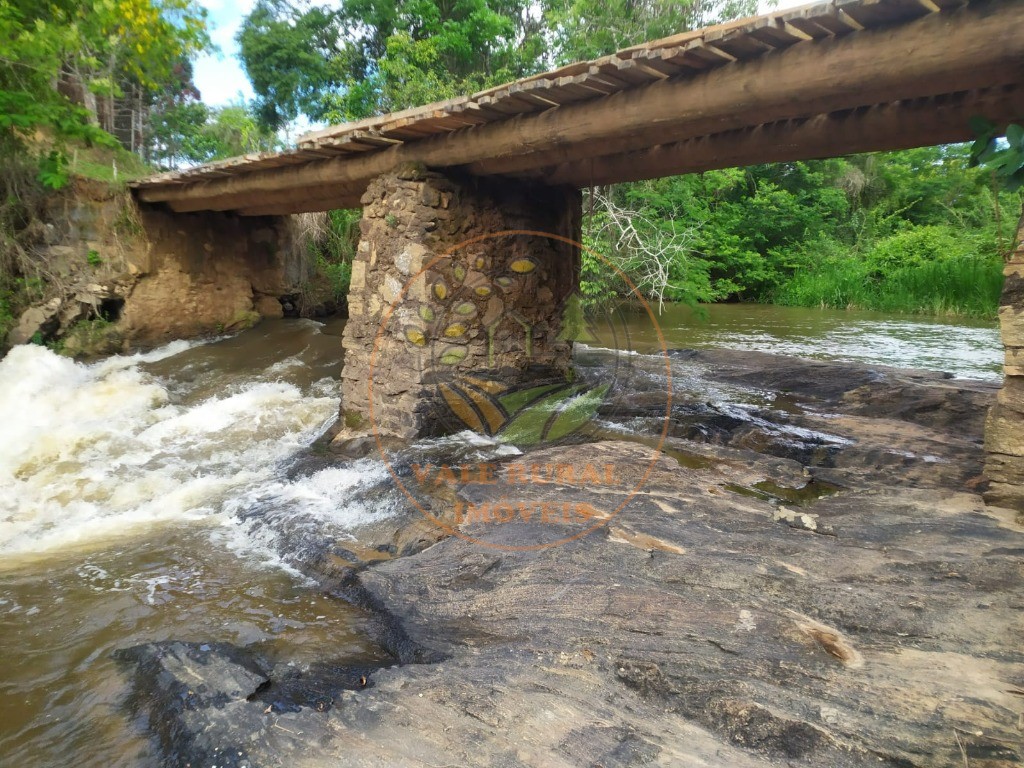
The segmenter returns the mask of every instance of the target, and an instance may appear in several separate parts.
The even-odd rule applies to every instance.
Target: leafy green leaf
[[[1018,124],[1011,124],[1007,127],[1006,134],[1006,138],[1012,148],[1013,147],[1024,151],[1024,127]]]

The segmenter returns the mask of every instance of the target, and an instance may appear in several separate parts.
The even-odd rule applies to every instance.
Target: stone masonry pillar
[[[998,395],[996,404],[990,409],[986,424],[985,437],[986,460],[985,473],[991,484],[984,497],[988,503],[1018,510],[1020,516],[1024,517],[1024,217],[1021,218],[1016,249],[1004,269],[1005,280],[999,313],[1002,338],[1005,349],[1004,384]]]
[[[489,388],[495,382],[518,383],[566,372],[571,364],[571,344],[559,338],[563,311],[579,280],[580,254],[576,245],[541,233],[578,241],[581,222],[581,198],[578,189],[469,177],[446,176],[407,165],[372,182],[362,199],[361,238],[353,265],[349,301],[349,320],[343,335],[345,357],[342,378],[342,428],[335,445],[371,434],[408,439],[445,431],[443,384],[458,377],[473,376],[473,387]],[[527,230],[534,234],[497,234]]]

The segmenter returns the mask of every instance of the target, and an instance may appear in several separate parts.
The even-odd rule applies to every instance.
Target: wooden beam
[[[287,212],[298,212],[320,210],[330,210],[340,206],[333,206],[328,208],[306,207],[302,206],[316,206],[325,200],[342,198],[355,200],[355,204],[348,207],[358,207],[359,199],[365,190],[365,185],[341,184],[330,184],[298,190],[294,189],[285,189],[262,193],[237,196],[190,197],[166,202],[175,212],[184,213],[205,210],[223,211],[256,208],[294,209]]]
[[[592,100],[407,143],[386,150],[171,187],[142,187],[136,192],[145,202],[229,198],[252,207],[260,195],[281,191],[347,185],[358,186],[406,161],[420,162],[433,167],[465,166],[474,173],[506,173],[540,168],[615,151],[628,151],[778,120],[805,117],[870,104],[988,86],[1024,82],[1024,4],[1014,0],[995,0],[897,25],[802,44],[747,62],[738,62],[680,79],[673,78]]]
[[[594,186],[771,162],[784,162],[874,151],[902,149],[970,140],[974,136],[968,122],[972,116],[981,115],[1002,126],[1024,115],[1024,85],[976,92],[952,94],[944,97],[908,101],[725,132],[643,150],[586,160],[541,170],[533,175],[544,183]]]
[[[361,208],[360,195],[333,197],[323,196],[313,199],[304,199],[293,201],[289,203],[261,204],[246,208],[238,209],[238,215],[245,216],[283,215],[344,209]]]

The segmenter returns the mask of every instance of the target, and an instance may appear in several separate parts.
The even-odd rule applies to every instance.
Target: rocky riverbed
[[[497,477],[438,484],[419,501],[441,526],[414,510],[388,479],[366,493],[392,494],[407,512],[359,531],[358,543],[330,541],[265,507],[249,523],[275,528],[290,560],[330,593],[370,611],[369,632],[389,660],[369,667],[324,654],[323,663],[311,665],[219,643],[162,641],[117,652],[133,690],[129,705],[172,766],[847,766],[1018,766],[1024,756],[1024,528],[1013,512],[984,505],[982,427],[997,386],[925,372],[807,361],[747,352],[679,350],[670,354],[675,394],[666,431],[657,365],[630,379],[630,392],[600,414],[589,435],[513,457],[480,449]],[[393,470],[406,483],[427,462],[467,462],[467,449],[437,444],[394,454]],[[499,515],[515,465],[562,468],[516,488],[517,515]],[[577,355],[581,375],[601,378],[613,354],[589,349]],[[318,449],[295,464],[294,473],[307,473],[350,460]],[[586,518],[539,516],[568,502]],[[618,483],[597,481],[587,467],[613,467]],[[730,398],[707,398],[708,388],[729,390]]]

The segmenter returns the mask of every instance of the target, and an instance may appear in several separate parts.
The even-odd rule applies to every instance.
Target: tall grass
[[[1002,260],[998,255],[961,256],[902,267],[881,273],[875,265],[855,257],[827,259],[812,268],[795,273],[789,281],[775,290],[771,298],[773,303],[792,306],[817,306],[848,309],[866,309],[892,312],[991,318],[996,316],[1003,283]]]
[[[122,183],[154,174],[154,169],[136,154],[121,147],[80,146],[76,145],[66,150],[68,161],[68,171],[70,175],[82,178],[116,184]]]

